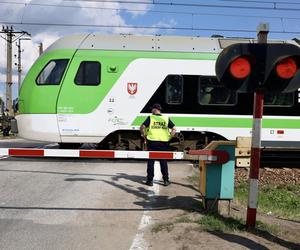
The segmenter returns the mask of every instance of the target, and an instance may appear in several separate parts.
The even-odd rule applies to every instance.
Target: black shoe
[[[153,181],[147,180],[146,183],[146,185],[151,186],[153,186]]]
[[[164,180],[164,186],[169,186],[171,184],[169,180]]]

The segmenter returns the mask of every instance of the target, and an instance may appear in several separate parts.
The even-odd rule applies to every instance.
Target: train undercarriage
[[[116,131],[110,134],[102,141],[99,144],[95,145],[97,149],[108,150],[136,150],[138,151],[143,150],[147,150],[147,144],[141,136],[139,131],[119,130],[121,131]],[[175,137],[171,139],[168,143],[168,150],[173,151],[183,151],[193,149],[202,149],[212,141],[215,140],[226,140],[225,138],[217,134],[209,132],[185,131],[179,132],[181,133],[176,133]],[[59,145],[61,149],[75,149],[81,147],[82,143],[60,143]]]

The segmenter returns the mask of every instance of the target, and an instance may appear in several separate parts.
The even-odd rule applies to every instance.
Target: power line
[[[221,31],[228,32],[226,31],[243,32],[254,32],[253,30],[239,29],[236,30],[232,29],[227,29],[205,28],[183,27],[169,27],[157,26],[151,25],[153,26],[123,25],[124,26],[116,25],[117,26],[111,25],[96,25],[92,24],[90,25],[80,24],[46,23],[41,23],[23,22],[23,16],[20,22],[8,22],[4,21],[3,24],[10,24],[37,25],[35,26],[42,25],[56,26],[93,27],[102,27],[109,28],[107,27],[129,28],[144,29],[179,30],[202,30],[217,31]],[[280,19],[283,28],[282,31],[273,31],[273,33],[278,33],[285,34],[283,33],[292,34],[299,34],[300,32],[294,31],[288,32],[284,30],[283,19],[292,20],[300,20],[300,18],[283,17],[283,16],[279,17],[269,16],[241,15],[237,15],[233,14],[232,15],[226,14],[222,14],[198,13],[166,11],[147,10],[148,12],[168,14],[189,14],[192,18],[196,15],[211,16],[217,16],[238,17],[261,18],[265,18]],[[30,5],[55,7],[72,8],[78,8],[101,9],[101,10],[105,9],[118,11],[122,10],[131,11],[143,11],[145,10],[122,9],[118,8],[104,7],[77,6],[71,5],[46,4],[36,3],[31,3]],[[21,4],[25,6],[30,6],[26,3],[14,2],[0,1],[0,3],[15,4]],[[116,1],[101,1],[104,2],[118,2]],[[130,1],[126,1],[127,4]],[[243,1],[241,0],[235,0],[238,1]],[[250,0],[243,0],[248,1]]]
[[[145,29],[174,30],[181,30],[202,31],[217,31],[230,32],[251,33],[256,33],[256,30],[246,29],[227,29],[209,28],[205,28],[183,27],[176,27],[154,26],[149,26],[127,25],[112,25],[90,24],[74,24],[52,23],[47,23],[25,22],[12,22],[0,21],[0,23],[6,24],[17,25],[41,26],[47,26],[68,27],[85,27],[106,28],[118,28],[139,29]],[[283,31],[275,30],[270,32],[277,34],[300,34],[300,31]]]
[[[188,6],[209,7],[232,8],[255,9],[259,9],[282,10],[288,10],[295,11],[300,10],[300,9],[290,8],[279,8],[278,9],[277,4],[285,4],[300,5],[300,3],[298,2],[292,2],[272,1],[247,0],[218,0],[222,2],[246,3],[266,4],[270,4],[273,5],[273,8],[267,7],[262,7],[244,6],[240,6],[213,4],[190,3],[171,2],[159,2],[154,0],[152,1],[143,1],[135,0],[137,1],[131,0],[128,1],[124,0],[62,0],[65,2],[82,2],[105,3],[110,3],[129,4],[133,4],[156,5],[161,5],[184,6]],[[8,1],[1,1],[1,3],[13,4],[34,5],[45,5],[43,4],[39,3]],[[94,7],[82,7],[85,8],[96,8]],[[51,4],[47,4],[46,6],[51,6]],[[74,7],[78,7],[76,6],[71,6]]]
[[[133,4],[139,3],[137,4],[154,5],[175,6],[180,6],[180,7],[184,6],[197,7],[210,7],[214,8],[216,7],[220,8],[239,9],[243,9],[264,10],[278,10],[299,11],[300,9],[290,8],[278,8],[276,4],[268,3],[273,5],[273,7],[266,7],[262,6],[258,7],[248,6],[235,6],[231,5],[211,4],[191,3],[187,3],[175,2],[177,3],[171,2],[160,2],[152,1],[154,2],[140,1],[140,2],[129,0],[131,1],[117,0],[119,1],[107,0],[64,0],[62,1],[75,2],[83,2],[112,3],[116,3],[125,4],[123,3],[129,4]]]
[[[218,1],[230,2],[245,3],[257,3],[276,4],[274,5],[279,4],[291,4],[300,5],[300,3],[298,2],[291,2],[275,1],[267,1],[251,0],[220,0]]]
[[[230,14],[212,13],[191,12],[171,11],[170,11],[148,10],[147,11],[148,13],[152,13],[171,14],[178,14],[195,15],[216,16],[238,17],[260,18],[279,19],[285,19],[300,20],[300,18],[295,17],[279,16],[274,17],[274,16],[251,15]],[[101,7],[82,6],[70,5],[46,4],[48,3],[30,3],[31,6],[53,7],[66,8],[91,9],[102,10],[125,11],[138,12],[144,12],[144,10],[137,9],[123,8]],[[11,4],[15,4],[27,6],[30,6],[25,3],[0,1],[0,3]],[[20,19],[23,20],[23,18]]]

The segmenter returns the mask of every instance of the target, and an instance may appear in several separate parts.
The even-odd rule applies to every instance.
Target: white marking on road
[[[149,205],[144,208],[146,209],[144,212],[139,225],[137,234],[135,236],[132,244],[130,248],[130,250],[146,250],[149,248],[149,244],[144,238],[144,230],[148,225],[152,224],[152,218],[149,214],[149,211],[150,213],[152,207],[151,206],[154,201],[159,194],[159,186],[158,182],[162,177],[160,171],[160,165],[158,161],[155,161],[154,168],[154,182],[153,186],[148,188],[148,199]]]

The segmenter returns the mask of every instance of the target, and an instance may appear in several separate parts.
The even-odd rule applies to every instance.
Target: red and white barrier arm
[[[87,150],[81,149],[77,150],[69,149],[46,149],[24,148],[0,148],[0,156],[28,157],[58,157],[65,158],[63,157],[86,158],[106,158],[113,159],[111,158],[120,159],[155,159],[178,160],[186,160],[184,152],[157,151],[133,151],[111,150]],[[227,162],[229,157],[227,151],[215,150],[191,150],[187,153],[190,155],[198,155],[200,160],[209,162],[222,163]]]
[[[191,155],[197,155],[199,156],[199,160],[203,160],[208,162],[206,163],[219,163],[219,164],[228,162],[230,157],[228,152],[223,150],[207,150],[203,149],[205,150],[190,150],[189,153]]]
[[[101,150],[84,150],[54,149],[44,149],[22,148],[0,148],[0,156],[30,157],[64,157],[87,158],[115,158],[124,159],[128,158],[139,159],[166,159],[173,160],[171,159],[177,160],[184,159],[184,152],[152,151],[135,151]]]

